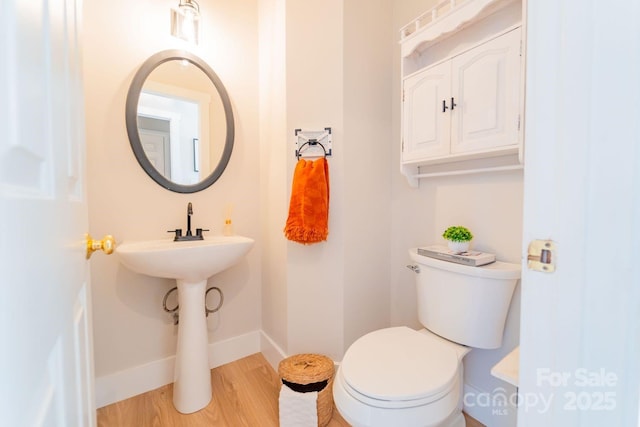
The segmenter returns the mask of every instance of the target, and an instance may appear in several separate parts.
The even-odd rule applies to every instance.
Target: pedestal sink
[[[116,251],[122,264],[135,272],[155,277],[176,279],[177,283],[180,312],[173,392],[173,402],[178,411],[185,414],[195,412],[207,406],[212,396],[212,392],[208,359],[208,345],[205,309],[205,292],[208,278],[234,265],[250,250],[254,243],[252,239],[240,236],[207,236],[204,240],[175,242],[169,239],[137,242],[124,242],[117,247]]]

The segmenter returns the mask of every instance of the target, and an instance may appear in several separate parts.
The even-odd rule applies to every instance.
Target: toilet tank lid
[[[411,248],[409,251],[410,256],[413,261],[419,264],[434,268],[471,276],[478,277],[496,279],[519,279],[521,274],[521,266],[517,264],[498,261],[478,267],[469,266],[441,260],[421,255],[419,255],[416,248]]]

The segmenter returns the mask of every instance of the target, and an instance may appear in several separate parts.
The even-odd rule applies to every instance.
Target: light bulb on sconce
[[[180,0],[177,9],[171,9],[171,34],[176,37],[197,45],[199,41],[199,30],[200,12],[198,3],[194,0]]]

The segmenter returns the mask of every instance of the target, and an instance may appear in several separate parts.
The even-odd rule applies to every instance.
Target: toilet
[[[463,358],[472,348],[493,349],[501,347],[505,322],[513,293],[520,275],[520,265],[498,262],[478,267],[473,267],[422,256],[415,248],[408,251],[415,265],[419,322],[426,328],[417,331],[404,326],[381,329],[365,335],[354,342],[346,352],[334,380],[333,394],[336,407],[346,421],[355,427],[421,426],[464,427],[465,421],[462,412],[463,390]]]

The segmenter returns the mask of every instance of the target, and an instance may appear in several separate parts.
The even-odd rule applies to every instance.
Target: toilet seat
[[[441,338],[428,333],[422,333],[406,327],[396,327],[378,330],[365,335],[352,344],[345,354],[339,372],[344,387],[351,396],[368,405],[381,408],[406,408],[426,405],[437,400],[450,393],[457,383],[457,378],[460,362],[459,354]]]

